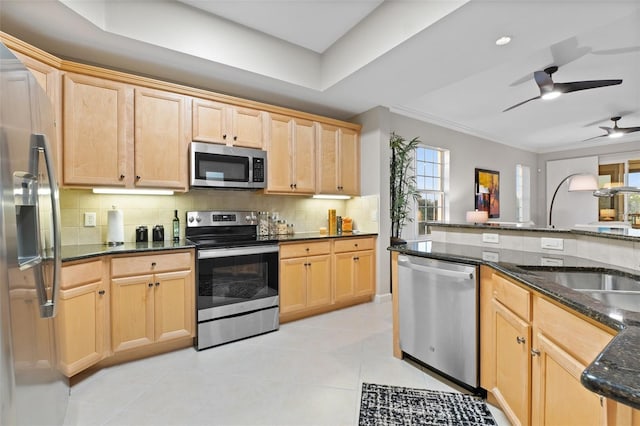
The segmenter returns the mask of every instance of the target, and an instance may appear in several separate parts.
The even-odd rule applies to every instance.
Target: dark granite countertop
[[[65,262],[84,259],[106,255],[123,254],[131,254],[155,251],[177,250],[195,248],[193,244],[187,240],[180,240],[180,242],[175,243],[171,241],[140,243],[126,243],[116,246],[109,246],[106,244],[94,244],[76,245],[62,246],[62,261]]]
[[[127,243],[117,246],[109,246],[105,244],[94,244],[62,246],[62,261],[67,262],[105,255],[124,254],[131,254],[155,251],[177,250],[195,248],[195,244],[185,239],[183,239],[176,243],[171,241],[140,243]],[[362,237],[376,236],[376,233],[345,233],[338,235],[331,235],[316,233],[297,233],[293,235],[280,235],[264,237],[262,241],[271,241],[275,243],[326,239]]]
[[[519,266],[540,267],[547,269],[578,268],[586,271],[611,272],[621,272],[636,279],[640,279],[638,271],[616,267],[577,257],[553,254],[527,252],[521,251],[425,241],[390,247],[389,250],[405,254],[476,265],[486,264],[535,290],[572,309],[613,329],[618,330],[618,334],[583,373],[581,379],[584,386],[601,395],[631,406],[640,410],[640,319],[640,313],[628,311],[613,307],[577,291],[535,275],[535,271],[523,269]]]
[[[539,233],[550,233],[565,234],[580,235],[637,242],[640,241],[640,229],[628,228],[614,228],[603,225],[592,230],[586,229],[565,229],[509,225],[497,223],[476,224],[466,223],[455,223],[427,222],[428,227],[460,228],[486,230],[498,230],[524,232]]]

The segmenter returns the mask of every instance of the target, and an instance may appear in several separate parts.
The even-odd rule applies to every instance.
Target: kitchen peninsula
[[[443,224],[432,223],[430,227],[430,240],[391,247],[394,308],[394,356],[403,357],[399,342],[398,283],[398,256],[413,256],[474,265],[479,268],[480,350],[480,383],[489,393],[489,399],[501,407],[514,424],[553,424],[564,419],[601,419],[603,424],[640,424],[640,363],[637,358],[640,348],[640,306],[629,309],[628,299],[637,295],[626,295],[624,308],[590,296],[595,294],[560,284],[555,279],[545,278],[545,271],[576,273],[590,272],[604,276],[619,276],[640,281],[640,237],[633,235],[635,229],[624,232],[607,230],[593,231],[522,228],[495,225]],[[567,410],[571,406],[582,407],[575,410]]]

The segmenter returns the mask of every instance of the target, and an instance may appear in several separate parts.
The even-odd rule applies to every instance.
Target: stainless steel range
[[[276,241],[262,239],[257,236],[257,216],[255,212],[247,211],[189,211],[187,215],[186,238],[195,244],[197,248],[196,282],[197,296],[197,330],[196,347],[199,350],[279,329],[278,260],[278,246]]]

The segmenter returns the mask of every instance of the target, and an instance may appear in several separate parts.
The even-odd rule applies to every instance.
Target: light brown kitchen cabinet
[[[360,144],[358,132],[352,129],[334,126],[322,123],[317,123],[317,193],[326,194],[353,195],[359,195],[360,191]]]
[[[132,87],[123,83],[95,77],[65,72],[63,79],[64,98],[63,185],[126,187],[133,184],[133,105],[134,93]]]
[[[596,425],[615,424],[608,420],[607,411],[615,408],[615,404],[586,389],[580,382],[580,376],[586,367],[604,348],[613,337],[612,332],[603,329],[563,307],[559,306],[533,291],[528,290],[489,267],[481,266],[481,386],[490,392],[512,423],[516,425],[577,425],[592,424]]]
[[[262,149],[264,144],[264,112],[246,107],[240,107],[198,98],[193,98],[193,140],[203,142],[215,143],[242,147]]]
[[[530,425],[531,373],[530,353],[531,349],[531,293],[495,273],[489,268],[481,267],[481,386],[491,392],[513,425]]]
[[[334,256],[335,260],[334,277],[334,296],[335,302],[339,302],[363,296],[369,296],[374,294],[375,276],[375,261],[374,250],[375,242],[373,237],[357,238],[336,239],[334,242]]]
[[[62,116],[61,93],[61,76],[59,71],[54,67],[31,57],[20,52],[12,51],[23,63],[31,73],[47,95],[51,103],[55,129],[55,141],[48,141],[52,147],[56,166],[57,179],[61,182],[62,173],[61,169],[62,143]]]
[[[192,252],[180,252],[180,253],[119,257],[111,259],[111,324],[112,348],[114,352],[118,352],[175,339],[194,337],[195,298],[194,279],[192,270],[193,258]]]
[[[135,88],[135,121],[134,152],[135,186],[140,187],[166,188],[184,191],[188,190],[188,153],[190,138],[190,99],[186,96],[159,90],[143,88]]]
[[[331,272],[330,241],[316,242],[281,244],[280,251],[280,315],[286,319],[288,314],[296,313],[301,311],[328,305],[331,303]]]
[[[103,279],[104,271],[103,260],[99,259],[63,265],[61,276],[61,289],[57,316],[55,318],[55,324],[59,356],[60,369],[68,378],[97,363],[105,357],[109,352],[107,344],[109,334],[108,317],[109,296],[107,292],[107,286]]]
[[[267,172],[268,176],[266,193],[301,194],[313,194],[315,190],[315,127],[312,121],[279,115],[271,114],[269,119],[270,127],[270,132],[268,148]]]

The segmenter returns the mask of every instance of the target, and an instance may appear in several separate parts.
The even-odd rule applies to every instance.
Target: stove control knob
[[[196,216],[196,222],[200,223],[202,220],[200,216]]]
[[[193,216],[189,216],[191,217],[188,217],[188,221],[191,223],[194,221],[194,217]]]
[[[253,220],[252,216],[246,216],[245,219],[247,222],[251,222]]]

